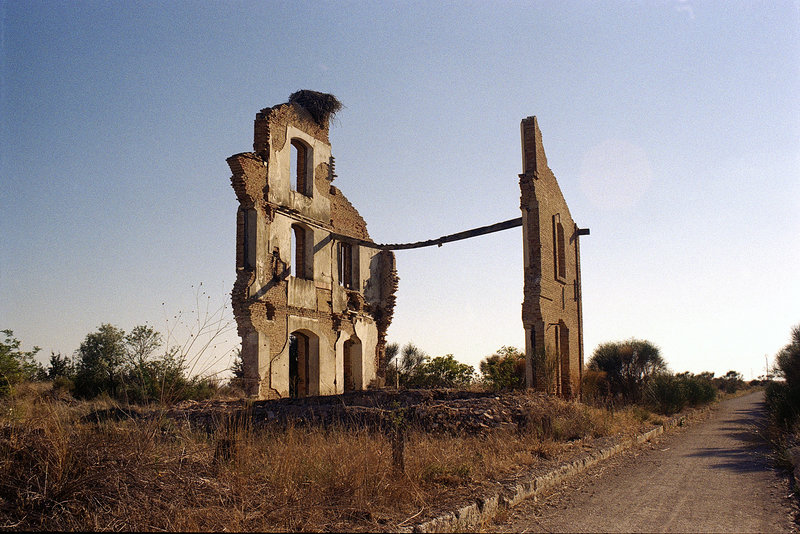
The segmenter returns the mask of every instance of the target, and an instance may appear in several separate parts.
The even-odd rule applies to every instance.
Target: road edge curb
[[[602,461],[610,458],[632,447],[646,442],[675,426],[683,426],[687,420],[687,414],[680,414],[669,419],[662,424],[646,432],[639,434],[632,438],[620,439],[618,442],[563,464],[546,473],[537,476],[528,475],[514,485],[478,498],[473,502],[446,513],[410,527],[401,528],[396,532],[407,533],[434,533],[470,531],[487,522],[502,511],[512,508],[524,500],[535,496],[580,473]],[[712,406],[706,406],[691,413],[700,414],[710,410]]]

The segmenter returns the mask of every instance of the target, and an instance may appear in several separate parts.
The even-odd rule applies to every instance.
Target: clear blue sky
[[[100,323],[110,322],[128,330],[144,321],[165,330],[164,319],[182,311],[191,323],[195,289],[201,281],[214,307],[227,303],[235,274],[235,199],[225,158],[252,148],[252,121],[257,110],[283,102],[300,88],[334,93],[344,104],[330,131],[340,188],[358,208],[377,242],[417,241],[519,216],[520,119],[537,115],[549,161],[577,223],[592,230],[581,242],[586,356],[601,342],[637,337],[655,342],[674,371],[741,371],[746,378],[763,373],[765,354],[771,359],[800,319],[800,12],[799,2],[349,2],[33,2],[0,0],[0,178],[0,328],[11,328],[24,345],[71,354]],[[449,353],[473,365],[502,345],[523,345],[521,232],[517,229],[445,246],[397,253],[401,289],[389,341],[413,342],[434,356]],[[229,362],[221,351],[212,364],[224,368]]]

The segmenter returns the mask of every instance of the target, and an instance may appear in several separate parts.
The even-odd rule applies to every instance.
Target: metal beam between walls
[[[435,246],[441,247],[444,243],[454,242],[522,226],[522,217],[513,219],[444,236],[434,239],[410,243],[398,244],[379,244],[369,241],[351,237],[341,234],[335,233],[331,233],[331,237],[336,240],[371,248],[383,250],[404,250]]]

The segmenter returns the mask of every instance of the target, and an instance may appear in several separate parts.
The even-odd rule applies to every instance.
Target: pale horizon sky
[[[655,342],[673,371],[739,371],[748,379],[763,373],[800,318],[800,2],[795,1],[491,2],[293,2],[0,2],[0,329],[12,329],[25,348],[40,345],[44,361],[52,351],[72,355],[86,335],[106,321],[127,330],[146,322],[165,332],[180,311],[191,323],[196,288],[201,284],[212,307],[228,306],[235,273],[235,199],[225,158],[252,149],[252,122],[257,110],[284,102],[298,88],[330,92],[345,104],[330,128],[339,187],[365,219],[375,242],[405,242],[433,238],[519,216],[520,120],[536,114],[548,159],[578,225],[592,229],[581,245],[586,362],[598,344],[635,337]],[[396,252],[400,286],[389,342],[412,342],[433,356],[449,354],[473,366],[503,345],[522,346],[522,240],[519,228],[439,247]],[[234,329],[209,357],[209,366],[225,369],[237,340]]]

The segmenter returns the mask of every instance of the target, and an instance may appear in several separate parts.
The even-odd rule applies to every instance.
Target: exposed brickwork
[[[394,257],[391,252],[355,245],[347,280],[355,289],[343,287],[338,280],[336,240],[331,233],[370,241],[364,220],[339,190],[330,184],[334,177],[327,125],[316,123],[305,109],[296,103],[288,103],[261,110],[254,121],[254,152],[234,155],[227,160],[232,173],[231,183],[241,206],[237,215],[236,279],[232,293],[233,309],[242,341],[242,356],[247,394],[264,398],[286,397],[293,391],[311,395],[343,393],[346,380],[358,389],[380,382],[383,375],[386,330],[391,322],[397,285]],[[300,191],[291,190],[291,142],[307,147],[311,186]],[[292,333],[310,338],[307,356],[290,347]],[[289,276],[293,262],[304,274],[300,276]],[[293,227],[302,228],[304,239],[295,239]],[[303,380],[302,387],[293,390],[292,380]],[[305,160],[298,172],[306,173]]]
[[[361,239],[367,240],[371,240],[367,231],[367,227],[366,223],[357,211],[342,193],[339,189],[332,185],[330,186],[331,206],[331,225],[335,228],[344,228],[348,229],[347,235]]]
[[[521,128],[523,147],[523,172],[520,176],[521,202],[523,225],[525,265],[524,276],[524,300],[522,308],[522,319],[526,332],[527,376],[528,384],[569,397],[579,396],[583,366],[582,321],[580,286],[580,259],[578,226],[574,223],[555,176],[548,166],[539,128],[535,116],[522,120]],[[542,352],[557,361],[550,383],[545,383],[548,372],[535,368],[535,355]]]

